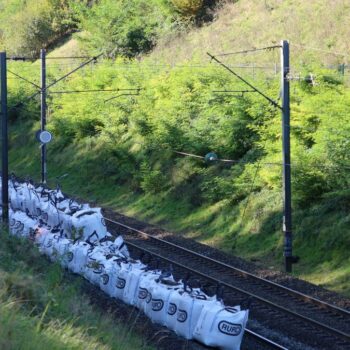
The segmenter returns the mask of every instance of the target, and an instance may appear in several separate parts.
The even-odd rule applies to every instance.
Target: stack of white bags
[[[59,188],[55,190],[49,190],[41,186],[37,187],[28,182],[22,183],[13,179],[9,182],[10,212],[10,229],[12,234],[33,239],[41,252],[71,271],[81,275],[109,295],[141,310],[154,322],[167,327],[186,339],[195,339],[206,345],[228,350],[239,350],[248,317],[248,310],[241,310],[240,306],[226,307],[218,296],[208,296],[199,288],[191,288],[182,280],[176,281],[170,272],[165,273],[160,270],[151,270],[139,260],[132,260],[121,236],[115,237],[108,233],[100,208],[92,208],[87,204],[82,205],[64,196]]]

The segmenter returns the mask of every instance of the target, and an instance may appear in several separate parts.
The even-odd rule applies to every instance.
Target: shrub
[[[182,15],[189,16],[195,16],[202,7],[203,5],[203,0],[171,0],[172,3],[175,7]]]
[[[169,8],[160,0],[121,0],[117,1],[111,0],[102,0],[94,4],[91,9],[87,8],[85,4],[76,5],[75,10],[80,20],[80,27],[86,34],[79,37],[88,50],[99,52],[104,51],[112,55],[122,55],[128,57],[132,57],[152,49],[161,34],[168,31],[175,23]]]
[[[160,192],[164,187],[165,183],[165,178],[161,171],[157,169],[153,170],[146,161],[141,164],[141,172],[142,176],[141,187],[144,191],[146,193],[152,194],[156,194]]]
[[[29,0],[27,1],[10,1],[4,7],[4,11],[0,14],[1,34],[0,36],[2,40],[4,48],[12,55],[23,55],[33,57],[37,57],[41,48],[50,46],[50,44],[75,27],[75,20],[74,20],[68,4],[68,0]]]

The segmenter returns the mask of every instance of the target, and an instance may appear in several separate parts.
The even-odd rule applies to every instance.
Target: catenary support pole
[[[46,53],[45,49],[41,49],[40,58],[41,56],[41,131],[45,131],[46,125]],[[41,182],[45,184],[47,179],[47,154],[46,145],[42,143],[41,148]]]
[[[9,216],[9,205],[8,182],[8,124],[7,101],[7,80],[6,53],[1,51],[0,56],[0,79],[1,101],[1,136],[2,158],[2,218],[3,224],[8,224]]]
[[[283,40],[281,44],[281,83],[282,105],[282,136],[283,148],[282,146],[283,154],[283,200],[284,210],[283,221],[284,243],[285,272],[291,272],[294,259],[292,253],[292,219],[291,190],[291,170],[290,163],[291,165],[290,148],[290,91],[289,74],[290,70],[289,63],[289,41]]]

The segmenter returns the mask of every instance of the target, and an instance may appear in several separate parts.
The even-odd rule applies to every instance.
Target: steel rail
[[[283,350],[287,350],[289,349],[285,347],[280,344],[277,343],[247,328],[245,328],[245,332],[251,336],[257,339],[261,343],[269,345],[271,348]]]
[[[337,307],[301,293],[259,277],[247,272],[216,260],[201,254],[162,239],[117,221],[105,217],[105,220],[113,224],[118,225],[132,231],[136,232],[149,238],[167,245],[190,254],[219,265],[226,268],[233,270],[262,282],[267,283],[281,289],[310,301],[315,302],[319,302],[323,307],[335,309],[337,313],[339,309],[344,315],[350,315],[350,314],[347,310]],[[203,278],[208,279],[226,286],[227,288],[236,290],[241,293],[251,297],[275,309],[282,311],[306,322],[314,325],[336,335],[337,336],[348,342],[350,341],[350,335],[344,332],[303,315],[288,309],[272,302],[255,294],[213,277],[209,276],[177,262],[154,253],[147,251],[149,253],[155,255],[164,260],[168,260],[169,262],[203,277]],[[147,250],[128,241],[128,243],[137,248],[145,251]]]

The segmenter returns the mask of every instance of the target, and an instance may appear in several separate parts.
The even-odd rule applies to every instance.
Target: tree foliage
[[[203,0],[171,0],[172,3],[178,11],[182,14],[186,16],[195,16],[202,7],[203,5]]]
[[[102,51],[115,55],[119,54],[128,57],[132,57],[151,50],[160,36],[172,30],[175,25],[176,19],[170,8],[165,0],[102,0],[97,2],[90,8],[83,4],[79,3],[75,4],[74,8],[80,22],[80,28],[83,32],[81,39],[88,50],[101,52]]]
[[[12,55],[21,55],[33,57],[37,57],[40,49],[48,46],[75,27],[75,22],[74,17],[69,5],[69,0],[30,0],[26,1],[20,0],[2,0],[0,6],[2,10],[0,14],[0,43],[7,52]]]

